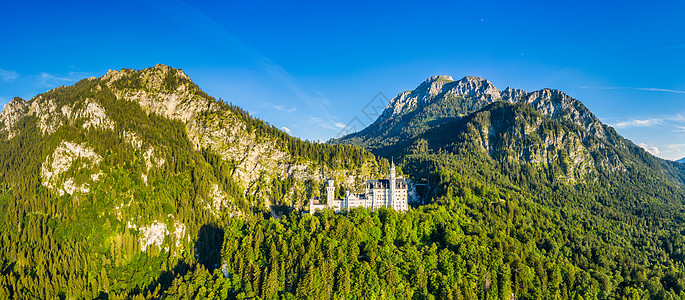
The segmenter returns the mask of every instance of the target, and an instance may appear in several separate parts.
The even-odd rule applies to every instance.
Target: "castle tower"
[[[396,175],[395,170],[394,159],[393,157],[390,169],[390,179],[393,180],[394,180]]]
[[[390,169],[389,180],[389,193],[388,198],[387,205],[392,207],[395,203],[395,193],[396,175],[395,170],[394,159],[393,157]]]
[[[334,181],[331,177],[331,179],[328,179],[327,184],[326,190],[327,194],[327,203],[328,205],[332,205],[334,198],[335,190]]]

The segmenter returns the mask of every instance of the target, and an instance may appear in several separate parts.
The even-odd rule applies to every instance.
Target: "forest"
[[[350,172],[370,163],[380,175],[387,171],[389,154],[412,181],[426,185],[416,189],[423,203],[402,214],[389,208],[372,211],[358,208],[336,214],[331,211],[309,216],[305,207],[282,200],[304,179],[292,177],[256,181],[254,189],[268,191],[266,199],[247,192],[234,174],[237,162],[227,160],[211,147],[196,148],[188,137],[187,124],[145,111],[137,102],[118,99],[113,88],[149,89],[136,71],[108,85],[98,80],[84,80],[71,87],[55,89],[40,96],[59,104],[81,105],[88,99],[95,99],[113,121],[113,128],[84,130],[83,121],[67,120],[51,134],[42,134],[39,117],[28,115],[14,124],[17,134],[9,139],[6,131],[0,132],[0,299],[685,299],[685,203],[685,167],[661,161],[634,147],[614,147],[592,138],[586,144],[621,158],[625,168],[621,173],[597,166],[593,172],[576,172],[568,162],[569,149],[560,149],[555,161],[543,163],[509,158],[519,154],[508,150],[504,160],[482,148],[478,130],[488,124],[489,110],[438,127],[411,132],[412,138],[380,150],[385,157],[378,157],[357,146],[314,143],[294,138],[232,104],[217,100],[213,103],[245,127],[246,137],[272,141],[294,161]],[[91,183],[89,192],[60,195],[43,184],[42,167],[62,142],[87,143],[101,158],[98,164],[83,168],[86,159],[76,159],[60,176],[73,179],[76,184]],[[522,128],[518,122],[539,119],[540,115],[522,106],[495,105],[484,109],[510,109],[522,117],[503,118],[501,124]],[[160,244],[141,244],[147,229],[162,224],[168,232],[186,232],[186,236],[165,235]],[[294,194],[303,203],[318,193],[319,184],[310,179]],[[540,122],[543,134],[556,134],[574,126],[557,122]],[[214,207],[209,199],[214,184],[226,193],[228,205]],[[171,73],[161,80],[163,89],[174,90],[181,84],[189,84]],[[135,132],[147,148],[135,147],[123,133]],[[159,163],[152,169],[144,150],[151,148]],[[266,204],[292,206],[276,216]],[[194,97],[208,97],[197,86],[189,85]],[[507,134],[500,144],[519,146]],[[202,118],[215,118],[216,111],[203,113]],[[596,154],[593,161],[602,162],[606,157]],[[541,143],[540,137],[530,137],[530,143]],[[100,173],[97,184],[90,178]]]

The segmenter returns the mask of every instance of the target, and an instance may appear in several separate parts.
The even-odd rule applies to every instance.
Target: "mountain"
[[[676,162],[685,163],[685,157],[681,159],[676,161]]]
[[[310,143],[292,137],[237,107],[203,93],[181,70],[159,65],[148,69],[111,71],[99,78],[88,78],[68,87],[60,87],[26,100],[15,98],[0,112],[0,298],[5,299],[416,299],[668,299],[685,297],[685,272],[681,271],[685,254],[685,165],[655,158],[600,122],[582,103],[561,92],[547,89],[535,92],[508,89],[500,92],[484,79],[469,76],[457,82],[446,76],[433,77],[413,91],[398,95],[372,127],[331,144]],[[334,177],[338,196],[349,190],[360,191],[365,179],[387,173],[389,163],[356,145],[393,159],[414,182],[424,204],[401,213],[385,207],[374,211],[358,208],[336,214],[329,210],[313,216],[304,212],[308,198],[319,195],[324,179]]]
[[[434,135],[445,137],[439,127],[446,124],[462,122],[473,114],[482,115],[494,113],[495,108],[502,118],[471,124],[478,132],[471,131],[462,133],[472,138],[474,133],[480,135],[481,148],[486,150],[490,157],[500,162],[508,160],[564,165],[569,171],[568,177],[578,177],[572,173],[580,169],[582,173],[625,171],[635,165],[651,169],[656,172],[658,177],[665,177],[679,185],[685,184],[685,177],[681,168],[670,162],[656,158],[641,150],[633,143],[622,137],[612,128],[604,124],[579,101],[558,90],[546,89],[533,92],[528,92],[510,87],[501,92],[487,80],[471,76],[455,81],[449,76],[442,75],[429,78],[412,91],[403,92],[394,97],[375,122],[361,131],[331,141],[329,143],[359,145],[378,155],[388,157],[399,154],[422,137],[436,142]],[[497,132],[505,122],[523,108],[511,110],[507,113],[502,113],[502,103],[524,105],[539,114],[540,118],[532,120],[515,119],[519,128],[511,127],[505,132]],[[549,128],[562,128],[554,135],[548,135]],[[451,137],[446,137],[440,143],[454,142]],[[455,125],[446,125],[451,128]]]
[[[508,88],[501,92],[489,81],[478,77],[468,76],[456,81],[450,76],[442,75],[429,78],[412,91],[407,91],[399,94],[393,98],[375,122],[361,131],[330,142],[335,143],[356,144],[372,150],[414,137],[428,129],[463,117],[497,101],[501,101],[513,103],[526,103],[548,118],[562,122],[574,123],[587,131],[601,138],[607,136],[610,130],[604,125],[580,102],[557,90],[545,89],[530,93],[518,89]]]
[[[672,246],[682,230],[685,219],[685,165],[654,157],[604,124],[579,101],[558,90],[547,89],[531,92],[508,88],[500,93],[489,81],[470,76],[454,82],[449,76],[433,76],[412,91],[401,93],[390,101],[388,106],[374,123],[365,129],[329,142],[362,146],[377,155],[395,160],[413,180],[430,187],[419,191],[426,203],[443,207],[478,227],[477,231],[498,235],[497,229],[481,229],[481,226],[500,228],[505,236],[524,241],[535,241],[538,250],[551,254],[542,241],[547,235],[564,254],[550,260],[559,263],[561,259],[577,267],[579,272],[621,273],[624,279],[611,279],[612,287],[589,298],[603,298],[610,294],[627,296],[627,287],[641,289],[649,284],[621,270],[625,261],[640,262],[640,268],[656,270],[680,264],[683,248]],[[644,294],[659,295],[683,293],[679,286],[671,291],[674,286],[658,272],[649,272],[660,284]],[[511,215],[522,211],[532,214],[530,235],[514,232],[526,226],[520,218]],[[602,255],[601,262],[590,257],[588,247],[598,249],[612,249],[623,254]],[[675,277],[684,278],[683,272],[677,271]]]
[[[320,144],[299,140],[252,116],[240,108],[207,95],[180,70],[160,65],[148,69],[111,71],[101,77],[84,79],[69,87],[59,87],[29,99],[14,98],[0,113],[0,223],[3,243],[1,247],[3,286],[14,282],[4,296],[28,298],[53,298],[59,294],[71,298],[96,298],[100,292],[123,295],[134,290],[142,291],[176,266],[182,270],[197,263],[213,268],[219,261],[221,227],[226,218],[251,218],[288,213],[292,209],[306,209],[309,197],[317,196],[325,178],[336,178],[339,195],[346,188],[356,191],[365,180],[386,172],[390,165],[358,147]],[[16,285],[17,277],[31,282]]]

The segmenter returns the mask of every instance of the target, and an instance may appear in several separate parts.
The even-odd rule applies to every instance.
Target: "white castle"
[[[314,214],[318,210],[322,210],[328,208],[333,208],[336,213],[344,209],[348,210],[355,207],[363,207],[375,210],[382,207],[393,208],[397,211],[406,211],[408,208],[408,192],[407,183],[404,178],[395,176],[395,168],[394,161],[391,165],[389,179],[367,180],[365,194],[351,194],[348,189],[344,199],[334,199],[335,189],[333,178],[328,180],[326,190],[326,202],[324,205],[318,197],[310,199],[309,206],[309,210],[310,214]]]

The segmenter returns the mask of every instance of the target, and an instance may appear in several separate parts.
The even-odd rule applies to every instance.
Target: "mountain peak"
[[[509,87],[501,92],[488,80],[474,76],[467,76],[455,81],[451,76],[443,75],[429,77],[414,90],[401,93],[391,100],[387,107],[374,123],[369,126],[370,130],[363,130],[346,137],[342,137],[338,142],[345,142],[360,138],[365,141],[361,144],[370,149],[386,143],[383,139],[399,140],[414,136],[430,127],[434,127],[443,123],[455,120],[479,110],[490,104],[500,100],[511,103],[520,103],[531,107],[542,115],[552,120],[556,121],[576,124],[598,138],[605,139],[610,144],[623,142],[595,116],[581,102],[558,90],[547,88],[532,92]]]
[[[406,91],[399,94],[391,100],[387,108],[381,116],[382,119],[396,116],[412,110],[418,105],[436,97],[442,95],[451,95],[456,97],[473,98],[489,102],[492,102],[501,98],[500,93],[490,81],[476,76],[466,76],[456,82],[450,75],[436,75],[428,78],[412,91]]]
[[[139,70],[126,69],[116,70],[110,70],[101,78],[105,81],[110,83],[120,79],[125,76],[129,75],[138,74],[146,83],[152,83],[153,87],[161,88],[161,82],[165,80],[169,76],[190,81],[190,77],[184,73],[181,69],[170,67],[164,64],[157,64],[155,66]]]
[[[501,98],[500,93],[496,87],[488,80],[479,77],[471,76],[467,76],[450,85],[450,89],[444,92],[447,94],[460,97],[469,98],[475,98],[483,101],[492,102],[500,98]]]
[[[15,97],[8,104],[4,105],[2,112],[0,112],[0,129],[8,132],[8,138],[12,138],[15,133],[12,129],[13,125],[27,113],[29,109],[29,105],[27,101],[19,97]]]
[[[454,79],[449,75],[435,75],[430,77],[423,83],[431,83],[437,81],[454,81]]]

